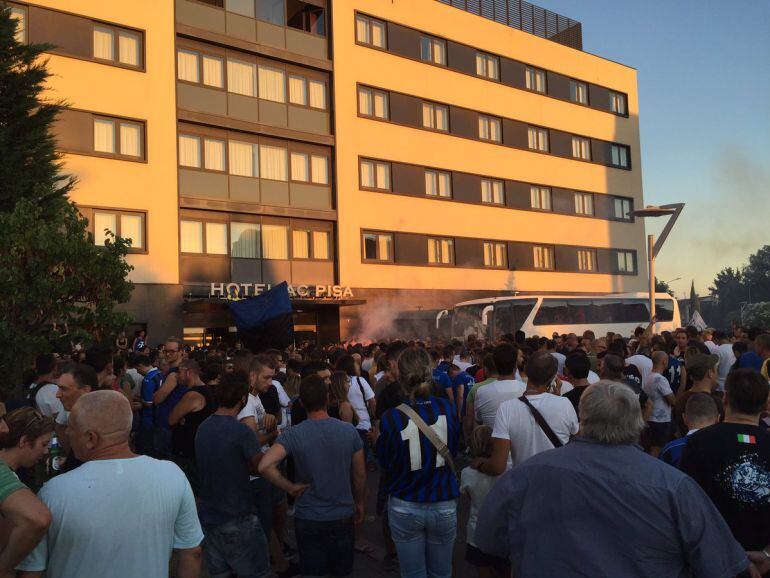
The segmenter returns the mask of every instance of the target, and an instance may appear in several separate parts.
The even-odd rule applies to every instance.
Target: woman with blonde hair
[[[431,395],[432,383],[432,365],[430,356],[424,349],[411,347],[403,351],[398,358],[398,373],[404,396],[405,403],[384,412],[381,419],[381,429],[376,446],[378,458],[386,476],[385,489],[388,495],[388,513],[390,530],[397,549],[402,576],[430,576],[434,578],[450,578],[452,574],[452,556],[457,527],[456,511],[459,488],[452,457],[457,451],[460,427],[456,412],[448,400]]]
[[[358,422],[358,417],[348,399],[348,393],[351,383],[350,377],[343,371],[335,371],[331,377],[331,383],[329,387],[329,401],[327,411],[330,416],[345,422],[350,423],[355,426]]]

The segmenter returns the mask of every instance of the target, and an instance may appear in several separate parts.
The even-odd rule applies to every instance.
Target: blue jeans
[[[267,539],[256,515],[246,515],[224,523],[215,525],[204,524],[204,553],[207,568],[211,578],[227,578],[235,573],[239,578],[267,578],[271,576]]]
[[[429,503],[409,502],[390,496],[388,506],[388,513],[391,532],[398,554],[402,578],[452,578],[452,569],[453,551],[457,527],[457,500]]]
[[[295,532],[300,561],[300,572],[303,577],[317,577],[331,575],[337,577],[349,576],[353,569],[355,534],[354,526],[352,518],[333,521],[314,521],[295,518]]]

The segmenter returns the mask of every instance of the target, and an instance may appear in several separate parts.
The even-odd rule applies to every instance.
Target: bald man
[[[17,568],[23,578],[40,577],[44,571],[47,578],[108,576],[112,578],[159,577],[168,576],[170,554],[173,548],[179,555],[178,577],[198,578],[200,571],[202,533],[191,488],[183,472],[174,463],[134,454],[129,446],[132,417],[131,407],[125,396],[116,391],[102,390],[82,395],[74,405],[70,414],[68,430],[70,442],[76,457],[84,463],[77,469],[52,479],[41,490],[39,496],[51,512],[52,522],[46,535],[37,547]]]

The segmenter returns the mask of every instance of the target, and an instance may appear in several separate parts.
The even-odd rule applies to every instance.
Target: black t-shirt
[[[579,416],[578,408],[580,399],[583,393],[584,393],[588,386],[574,386],[576,387],[563,395],[570,400],[574,407],[576,414]]]
[[[261,392],[258,396],[266,412],[274,415],[278,415],[280,420],[281,407],[277,389],[272,383],[270,387],[266,392]]]
[[[376,404],[375,418],[380,420],[385,411],[396,407],[401,404],[404,400],[400,384],[396,381],[393,381],[383,388],[377,397]]]
[[[641,391],[643,386],[641,373],[635,365],[631,364],[624,367],[623,371],[624,381],[634,389],[637,393]]]
[[[748,551],[761,549],[770,544],[770,435],[758,426],[728,423],[722,423],[708,427],[689,436],[682,458],[680,468],[698,482],[723,516],[737,541]]]

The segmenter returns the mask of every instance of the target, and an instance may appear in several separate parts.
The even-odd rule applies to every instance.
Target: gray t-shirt
[[[330,521],[348,518],[356,512],[351,485],[351,462],[353,454],[363,448],[360,436],[352,425],[333,418],[319,420],[309,419],[284,431],[277,440],[294,459],[296,483],[308,483],[311,487],[297,499],[295,506],[295,518],[316,521]]]

